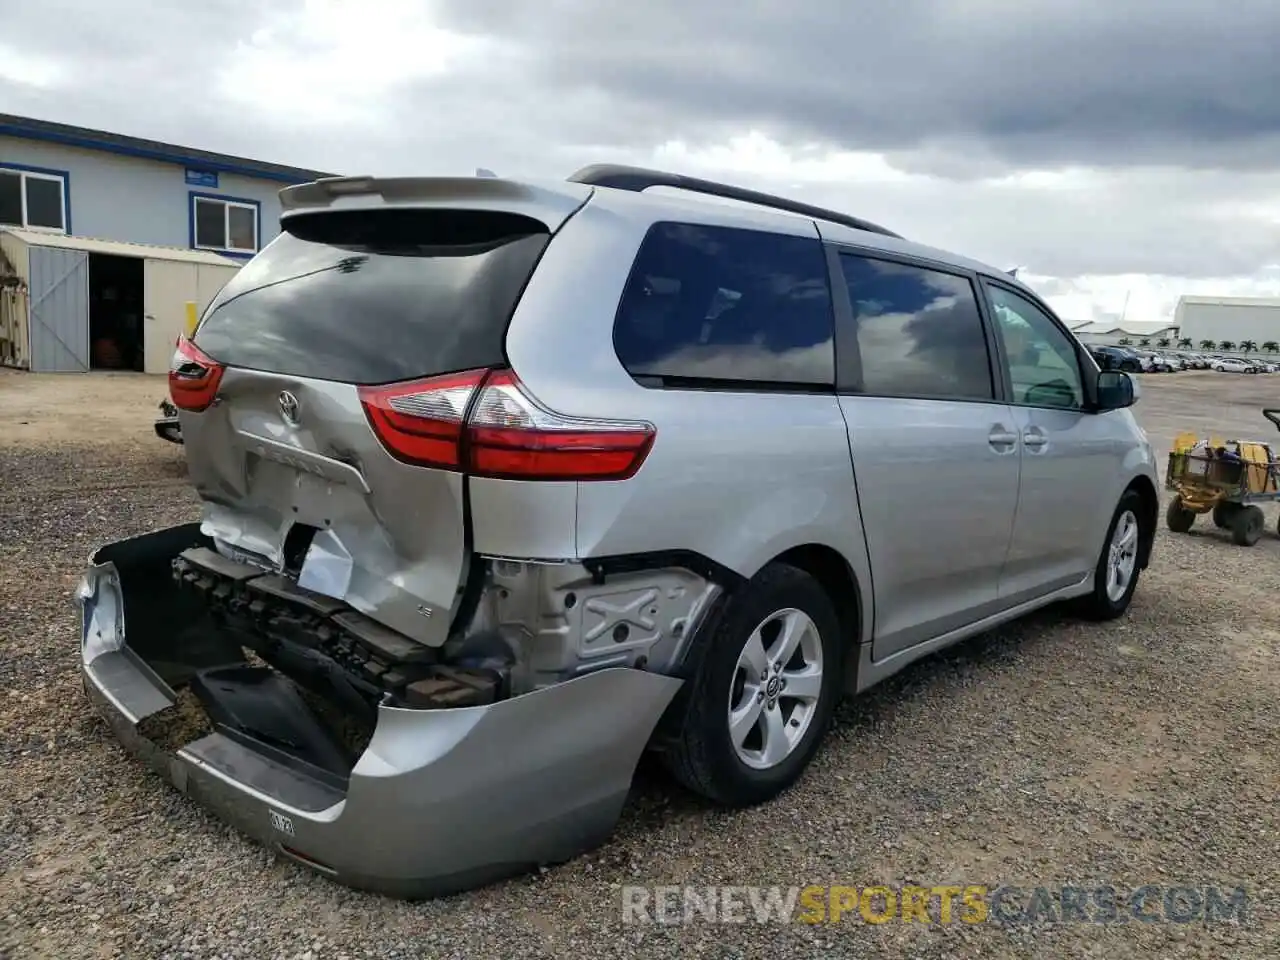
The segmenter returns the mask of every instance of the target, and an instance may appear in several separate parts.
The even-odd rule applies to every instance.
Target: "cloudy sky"
[[[1280,295],[1280,2],[1259,0],[901,0],[864,4],[834,0],[646,0],[642,3],[578,0],[207,0],[191,5],[137,0],[35,0],[7,5],[0,40],[0,110],[340,173],[471,173],[480,165],[507,174],[564,176],[588,162],[613,159],[724,179],[848,210],[920,240],[1022,272],[1070,320],[1117,320],[1126,303],[1128,320],[1166,321],[1180,293]]]

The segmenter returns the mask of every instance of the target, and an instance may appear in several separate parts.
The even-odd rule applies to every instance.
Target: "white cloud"
[[[273,121],[339,136],[353,125],[385,132],[389,124],[432,123],[430,114],[404,114],[395,95],[412,83],[435,80],[484,61],[503,56],[502,44],[492,39],[466,35],[436,26],[421,3],[410,0],[364,0],[358,5],[340,0],[306,0],[300,9],[283,8],[269,13],[267,22],[235,45],[217,79],[216,90],[229,101]]]
[[[43,89],[50,89],[65,82],[69,74],[65,64],[56,58],[25,52],[17,47],[0,41],[0,82]]]

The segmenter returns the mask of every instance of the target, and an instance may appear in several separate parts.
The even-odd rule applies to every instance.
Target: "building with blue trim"
[[[0,114],[0,365],[51,373],[112,369],[162,374],[168,369],[175,341],[240,266],[277,235],[280,217],[279,192],[285,186],[331,176],[326,173],[248,159],[53,122]]]
[[[284,186],[334,175],[48,121],[0,114],[0,226],[112,240],[210,251],[245,260],[276,236],[279,219],[278,191]]]

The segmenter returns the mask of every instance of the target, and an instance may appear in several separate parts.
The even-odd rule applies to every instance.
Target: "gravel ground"
[[[623,821],[610,844],[569,864],[451,899],[409,905],[353,892],[282,861],[236,835],[130,760],[87,710],[78,687],[73,589],[87,555],[98,543],[195,516],[180,449],[155,438],[149,428],[164,382],[139,376],[40,377],[0,371],[0,846],[0,956],[71,958],[604,957],[1123,957],[1274,957],[1280,868],[1275,800],[1280,779],[1275,716],[1280,684],[1280,544],[1270,510],[1267,537],[1248,551],[1201,525],[1187,537],[1163,532],[1128,619],[1099,628],[1044,614],[932,657],[841,710],[832,738],[801,785],[771,805],[735,814],[709,810],[652,768],[642,770]],[[620,884],[901,884],[1071,884],[1244,885],[1253,913],[1247,924],[866,924],[850,918],[838,925],[621,925]],[[1280,378],[1192,374],[1146,377],[1139,415],[1160,448],[1183,427],[1267,437],[1258,406],[1280,402]]]

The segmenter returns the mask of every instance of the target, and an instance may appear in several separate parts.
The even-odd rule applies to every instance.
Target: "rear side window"
[[[288,375],[361,384],[385,383],[503,363],[505,331],[519,297],[550,237],[544,224],[519,215],[486,211],[392,209],[317,213],[286,220],[285,231],[252,260],[221,291],[201,321],[194,340],[201,349],[224,364]]]
[[[987,344],[975,291],[968,278],[907,264],[844,253],[839,256],[851,303],[861,371],[852,371],[849,379],[869,395],[986,400],[995,397]]]
[[[632,376],[647,386],[729,386],[745,388],[792,389],[830,388],[834,382],[833,314],[825,257],[821,241],[752,230],[662,222],[652,227],[641,246],[618,311],[613,339],[619,359]]]

